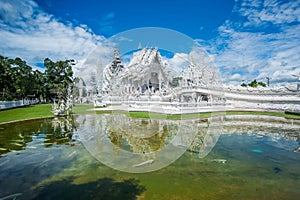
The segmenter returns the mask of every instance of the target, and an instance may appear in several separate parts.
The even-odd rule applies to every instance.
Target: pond
[[[246,115],[228,115],[217,118],[181,120],[151,119],[133,119],[121,114],[92,114],[72,116],[67,118],[52,118],[11,123],[0,126],[0,199],[297,199],[300,195],[299,185],[300,181],[300,121],[287,119],[279,117]]]

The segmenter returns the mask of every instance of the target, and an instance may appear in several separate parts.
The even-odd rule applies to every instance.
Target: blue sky
[[[249,81],[255,79],[266,82],[266,77],[271,77],[271,83],[294,82],[298,80],[292,74],[300,74],[299,56],[300,52],[300,0],[175,0],[171,1],[163,0],[140,1],[136,0],[86,0],[82,1],[70,0],[0,0],[0,54],[12,58],[17,56],[27,60],[29,64],[39,67],[46,56],[54,60],[65,59],[76,59],[80,64],[95,47],[103,44],[107,38],[126,30],[143,27],[160,27],[175,30],[187,35],[204,48],[213,57],[216,67],[220,69],[223,80],[239,85],[242,80]]]
[[[96,34],[108,37],[127,30],[142,27],[162,27],[172,29],[184,33],[193,38],[202,38],[206,39],[211,38],[216,34],[217,28],[227,19],[230,14],[234,4],[234,0],[174,0],[170,1],[166,0],[153,0],[149,1],[133,0],[113,0],[109,1],[97,0],[79,0],[75,1],[71,0],[56,1],[50,0],[37,0],[36,2],[47,12],[59,17],[64,21],[66,20],[78,25],[82,23],[88,25]]]

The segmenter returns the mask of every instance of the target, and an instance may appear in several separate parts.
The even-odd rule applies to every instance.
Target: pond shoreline
[[[44,119],[55,118],[55,116],[46,116],[44,117],[32,118],[22,119],[9,121],[5,122],[1,122],[0,125],[1,126],[2,125],[14,123],[25,121],[35,120]]]
[[[296,114],[284,111],[285,110],[273,110],[253,109],[233,108],[227,109],[223,111],[209,112],[201,112],[178,114],[166,114],[154,112],[140,111],[128,111],[122,110],[108,109],[111,107],[106,107],[105,109],[101,108],[92,108],[91,105],[83,105],[77,104],[79,105],[74,106],[73,115],[93,113],[98,114],[106,114],[115,113],[124,114],[129,113],[129,116],[133,118],[147,118],[170,119],[180,119],[199,118],[203,118],[208,117],[214,114],[233,115],[266,115],[278,117],[283,117],[283,118],[299,120],[300,117],[297,112]],[[40,116],[34,117],[35,113],[26,117],[19,119],[18,118],[22,113],[35,112],[38,110],[40,105],[36,105],[33,111],[31,107],[14,108],[14,109],[0,111],[0,125],[18,122],[23,121],[41,119],[52,118],[56,117],[53,115],[49,115],[50,109],[46,109],[42,110]],[[17,117],[9,117],[13,120],[6,121],[7,112],[10,112],[9,115],[13,115]],[[49,108],[51,106],[48,104]],[[148,114],[151,113],[151,116]]]
[[[98,114],[114,113],[119,114],[124,114],[128,113],[133,118],[161,118],[174,119],[197,118],[209,117],[212,115],[233,115],[237,114],[242,115],[265,115],[277,117],[281,117],[289,119],[300,119],[300,114],[298,113],[289,112],[285,110],[269,109],[258,109],[240,108],[236,108],[220,109],[213,111],[206,110],[199,112],[200,111],[195,112],[169,113],[165,113],[161,111],[147,110],[140,110],[132,109],[128,110],[123,108],[115,107],[105,107],[101,108],[97,108],[91,109]],[[151,113],[151,116],[148,115]]]

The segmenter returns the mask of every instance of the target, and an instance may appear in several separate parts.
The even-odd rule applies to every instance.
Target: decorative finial
[[[142,45],[141,42],[139,42],[138,49],[142,49]]]

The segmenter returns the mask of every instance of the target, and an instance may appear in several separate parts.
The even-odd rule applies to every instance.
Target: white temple
[[[118,95],[136,96],[148,94],[160,94],[163,89],[167,86],[168,82],[168,74],[165,66],[161,59],[158,49],[146,49],[146,48],[134,53],[133,57],[129,63],[124,70],[120,73],[114,75],[118,78],[114,80],[115,88],[111,91],[113,95]],[[105,82],[104,86],[107,84]]]
[[[188,57],[187,66],[175,75],[170,72],[178,66],[170,66],[166,61],[163,61],[158,48],[144,48],[134,53],[128,64],[122,64],[118,51],[115,51],[113,60],[110,64],[106,66],[103,72],[103,79],[101,89],[98,94],[101,104],[115,104],[114,109],[161,112],[173,114],[218,111],[223,111],[233,109],[252,109],[291,110],[300,111],[300,95],[299,90],[291,90],[287,88],[280,88],[260,87],[256,88],[236,86],[228,86],[223,84],[216,69],[214,69],[209,61],[202,57],[197,57],[197,52],[191,52]]]

